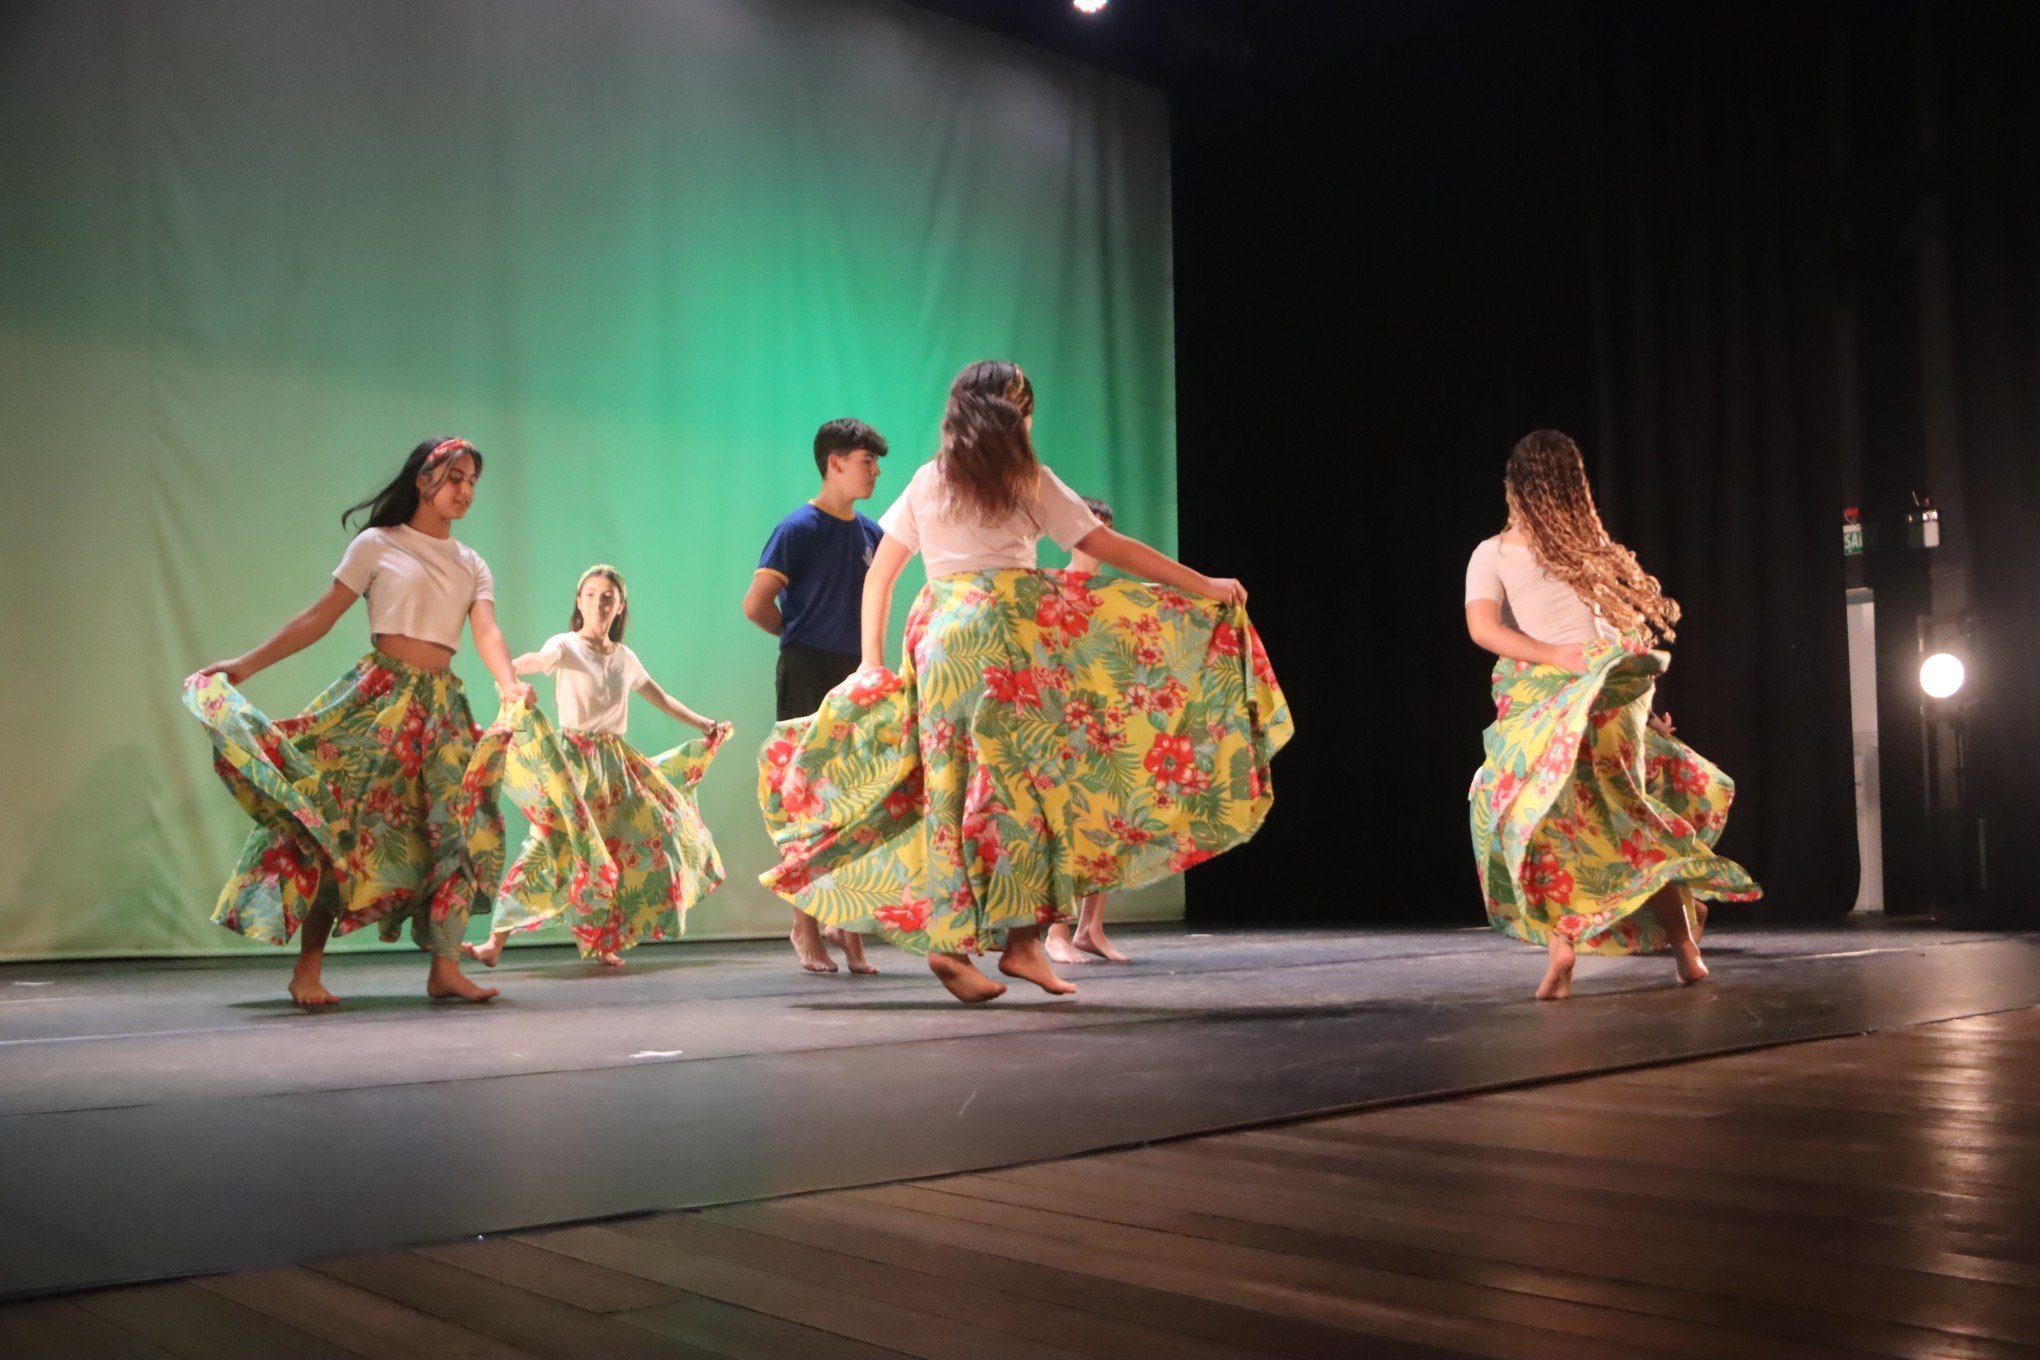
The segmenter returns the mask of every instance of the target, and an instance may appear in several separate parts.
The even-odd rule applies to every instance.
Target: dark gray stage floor
[[[1707,941],[1714,982],[1678,990],[1667,959],[1584,960],[1574,1002],[1531,1002],[1540,956],[1482,931],[1192,935],[1169,929],[1126,934],[1139,964],[1071,970],[1083,991],[1062,1001],[1019,986],[989,1008],[951,1003],[915,960],[879,949],[880,978],[811,977],[794,970],[784,944],[646,947],[622,974],[586,967],[561,950],[514,951],[492,978],[506,994],[490,1007],[434,1006],[422,997],[423,961],[409,954],[335,958],[328,979],[349,1002],[338,1011],[301,1015],[282,996],[288,959],[0,966],[0,1296],[283,1262],[553,1223],[990,1167],[1351,1106],[2040,1004],[2040,938],[1868,925],[1822,931],[1717,930]]]

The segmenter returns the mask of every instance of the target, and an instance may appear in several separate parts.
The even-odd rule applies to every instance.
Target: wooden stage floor
[[[9,1357],[523,1357],[1094,1357],[1506,1357],[1539,1360],[1690,1356],[1740,1360],[1815,1360],[1842,1356],[1995,1358],[2040,1354],[2040,1009],[2021,1009],[1467,1097],[1431,1101],[976,1174],[561,1228],[259,1271],[46,1298],[0,1308],[0,1354]]]

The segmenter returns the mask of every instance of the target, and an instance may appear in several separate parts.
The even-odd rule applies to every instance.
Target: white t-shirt
[[[1569,585],[1549,574],[1537,560],[1529,545],[1505,543],[1498,536],[1482,541],[1471,554],[1466,571],[1465,603],[1488,599],[1501,605],[1503,622],[1536,640],[1553,645],[1571,645],[1616,636],[1612,627]]]
[[[368,528],[356,536],[333,573],[334,579],[368,601],[372,634],[397,634],[457,649],[463,625],[474,602],[494,599],[492,574],[479,553],[452,538],[437,538],[404,524],[388,528]]]
[[[537,673],[555,675],[559,722],[563,729],[623,735],[626,730],[630,694],[650,677],[631,648],[618,643],[605,655],[596,651],[577,633],[568,632],[552,636],[536,654],[541,662]]]
[[[1102,524],[1082,500],[1045,466],[1041,467],[1031,504],[998,524],[983,524],[972,519],[967,511],[948,505],[937,461],[924,463],[878,522],[886,535],[922,555],[928,577],[1004,569],[1034,569],[1037,565],[1037,543],[1044,535],[1067,551]]]

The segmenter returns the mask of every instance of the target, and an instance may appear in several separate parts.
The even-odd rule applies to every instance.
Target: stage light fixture
[[[1103,10],[1108,0],[1073,0],[1075,8],[1080,12],[1086,14],[1095,14]]]
[[[1961,690],[1966,680],[1966,668],[1959,658],[1949,653],[1941,652],[1928,656],[1922,664],[1919,677],[1922,690],[1929,696],[1936,699],[1950,698]]]

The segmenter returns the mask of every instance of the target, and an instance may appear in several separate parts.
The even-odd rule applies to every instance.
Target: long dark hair
[[[1034,391],[1024,371],[1015,363],[987,359],[965,367],[953,381],[942,423],[938,466],[949,503],[987,524],[999,522],[1031,505],[1041,468],[1025,422],[1034,410]]]
[[[345,510],[340,518],[344,529],[387,528],[406,523],[416,514],[420,504],[418,480],[422,474],[438,473],[433,485],[435,490],[455,457],[464,453],[472,458],[477,476],[483,469],[483,454],[464,438],[442,436],[425,439],[414,447],[397,475],[379,491]],[[366,512],[365,523],[357,526],[349,521]]]
[[[1537,430],[1516,443],[1505,466],[1505,490],[1513,524],[1530,538],[1534,556],[1549,574],[1571,587],[1621,633],[1641,633],[1648,641],[1674,640],[1681,607],[1664,594],[1657,578],[1644,571],[1633,552],[1608,534],[1596,507],[1579,447],[1567,434],[1554,430]]]

